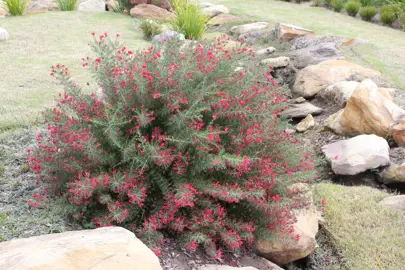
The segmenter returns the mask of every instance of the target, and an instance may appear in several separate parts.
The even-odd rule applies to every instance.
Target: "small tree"
[[[91,46],[97,57],[84,59],[83,66],[90,68],[102,91],[102,98],[96,94],[84,94],[70,78],[68,69],[62,65],[53,66],[51,75],[57,77],[65,87],[65,92],[59,95],[56,106],[43,112],[48,128],[37,137],[37,149],[29,152],[29,165],[36,172],[45,189],[65,199],[73,216],[84,223],[91,222],[96,226],[120,225],[135,231],[142,240],[157,252],[164,233],[177,234],[191,252],[201,245],[212,256],[220,256],[222,247],[237,252],[242,245],[248,245],[258,236],[295,237],[292,227],[295,217],[292,210],[306,205],[307,201],[292,195],[300,191],[290,189],[293,183],[313,179],[310,157],[300,152],[297,141],[284,131],[285,125],[276,115],[285,107],[286,96],[269,74],[270,70],[258,70],[251,60],[254,51],[243,46],[229,48],[226,38],[219,38],[209,44],[168,43],[162,48],[151,47],[135,53],[118,42],[107,38],[106,34],[94,39]],[[247,63],[243,71],[234,72],[241,62]]]

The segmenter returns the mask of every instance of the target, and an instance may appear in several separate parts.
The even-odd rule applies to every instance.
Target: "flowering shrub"
[[[307,201],[293,195],[301,191],[289,187],[294,183],[312,179],[312,164],[309,155],[304,155],[299,151],[298,142],[287,133],[277,115],[285,106],[286,96],[270,75],[270,69],[258,70],[249,58],[253,57],[253,50],[241,46],[230,48],[224,36],[209,44],[183,43],[166,43],[163,48],[151,47],[135,53],[104,34],[90,43],[96,58],[83,58],[83,65],[91,70],[100,88],[100,94],[84,94],[69,76],[69,70],[63,65],[53,66],[51,75],[61,81],[66,90],[57,98],[56,106],[44,112],[47,129],[37,135],[37,149],[28,150],[30,168],[36,172],[40,183],[49,195],[56,194],[67,201],[75,218],[86,224],[90,222],[96,226],[120,225],[132,230],[148,245],[158,253],[165,234],[177,235],[191,252],[202,246],[213,257],[221,256],[224,249],[237,252],[241,246],[251,244],[255,237],[299,237],[293,233],[292,223],[296,220],[292,209],[306,207]],[[246,64],[243,70],[235,71],[242,61]],[[30,203],[41,203],[38,198]]]

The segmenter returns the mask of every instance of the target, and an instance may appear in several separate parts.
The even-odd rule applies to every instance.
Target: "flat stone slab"
[[[293,104],[287,109],[280,113],[280,116],[288,118],[303,118],[308,116],[309,114],[314,115],[318,115],[322,113],[323,109],[315,106],[308,102],[304,102],[304,103],[297,104]]]

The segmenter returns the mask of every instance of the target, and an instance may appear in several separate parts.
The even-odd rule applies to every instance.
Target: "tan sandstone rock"
[[[375,83],[369,79],[366,79],[355,89],[348,100],[345,108],[326,120],[325,124],[338,134],[351,136],[363,134],[374,134],[383,137],[387,137],[389,134],[391,126],[405,115],[405,111],[397,105],[393,103],[391,95],[384,89],[379,89]]]
[[[165,9],[158,7],[154,5],[145,4],[141,4],[136,6],[130,10],[130,15],[133,17],[145,19],[164,20],[170,19],[172,16],[176,16],[174,14],[170,12]]]
[[[265,65],[270,66],[274,68],[280,68],[288,66],[290,62],[290,59],[291,58],[282,56],[280,57],[264,59],[261,62],[262,65]]]
[[[315,35],[315,33],[311,30],[296,26],[282,23],[277,23],[275,27],[276,31],[275,32],[276,38],[283,41],[287,41],[287,42],[297,37],[302,36],[311,35]]]
[[[212,18],[221,14],[227,14],[229,13],[229,9],[223,5],[213,5],[206,7],[202,9],[202,12],[207,16],[211,18]]]
[[[296,129],[299,132],[304,132],[309,129],[315,126],[315,121],[312,115],[310,114],[305,118],[301,121],[301,122],[297,124]]]
[[[105,227],[100,229],[90,230],[76,231],[32,237],[24,239],[17,239],[0,243],[0,269],[17,270],[40,270],[68,270],[77,269],[110,270],[114,269],[125,270],[141,269],[144,270],[162,270],[158,259],[152,251],[148,248],[131,232],[123,228],[117,227]]]
[[[214,17],[207,22],[208,25],[216,26],[223,25],[223,24],[237,20],[240,20],[246,17],[244,16],[240,16],[228,14],[222,13],[224,14],[219,14],[219,15]]]
[[[405,117],[401,119],[399,123],[392,128],[392,136],[395,142],[400,146],[405,146]]]
[[[342,60],[328,60],[315,65],[308,66],[298,72],[292,91],[296,94],[305,97],[312,97],[322,90],[329,86],[341,81],[351,80],[352,81],[361,81],[366,78],[375,78],[380,79],[381,75],[379,72]]]
[[[314,251],[317,245],[315,237],[318,231],[318,225],[319,215],[317,211],[313,209],[308,210],[304,210],[297,212],[297,221],[294,225],[295,234],[296,233],[300,234],[300,238],[297,242],[293,241],[290,243],[283,243],[278,240],[260,240],[256,241],[255,246],[256,253],[261,256],[262,256],[279,265],[283,265],[306,257]]]
[[[266,22],[254,22],[256,23],[252,23],[235,26],[230,29],[230,33],[237,36],[243,35],[248,33],[251,32],[265,29],[270,27],[270,25]]]
[[[392,163],[391,165],[386,168],[385,168],[381,174],[381,180],[379,180],[385,184],[399,184],[397,183],[405,184],[405,164],[399,165]]]

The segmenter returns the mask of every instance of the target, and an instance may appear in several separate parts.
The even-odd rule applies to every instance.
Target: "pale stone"
[[[282,57],[264,59],[264,60],[261,61],[261,64],[264,65],[270,66],[274,68],[280,68],[288,66],[290,62],[290,58],[288,57],[280,56]]]
[[[32,0],[27,2],[26,13],[29,14],[33,14],[46,12],[51,11],[57,11],[60,9],[59,8],[55,0]]]
[[[274,34],[274,30],[273,28],[269,26],[269,27],[259,29],[250,31],[242,34],[238,36],[238,40],[243,41],[248,44],[253,44],[260,40],[266,41],[271,39],[271,38]]]
[[[294,103],[298,104],[303,103],[307,101],[306,99],[302,97],[299,97],[295,99],[294,98],[293,103]]]
[[[288,55],[291,59],[293,64],[296,68],[301,69],[306,67],[310,65],[314,65],[328,60],[334,59],[338,59],[343,60],[344,58],[343,54],[336,48],[336,44],[332,42],[322,43],[312,46],[292,51]]]
[[[348,100],[343,112],[338,112],[340,117],[334,116],[330,116],[335,119],[334,124],[334,128],[329,125],[332,130],[338,134],[353,136],[363,134],[374,134],[382,137],[386,137],[390,135],[390,130],[393,124],[401,119],[405,115],[405,111],[397,105],[393,103],[392,98],[388,92],[383,89],[379,89],[373,81],[366,79],[355,89]]]
[[[303,118],[308,116],[309,114],[316,115],[320,114],[323,110],[320,108],[315,106],[308,102],[303,102],[305,103],[297,104],[293,104],[287,109],[280,113],[280,116],[288,118]]]
[[[393,196],[385,198],[381,201],[378,203],[381,205],[388,208],[405,212],[405,195],[399,195],[397,196]]]
[[[361,81],[366,78],[372,78],[380,79],[382,75],[378,72],[343,60],[328,60],[315,65],[308,66],[298,72],[296,78],[292,91],[296,94],[305,97],[312,97],[322,90],[329,86],[341,81],[345,81],[349,80],[354,81]]]
[[[284,243],[278,240],[257,240],[255,243],[255,250],[258,255],[262,256],[279,265],[283,265],[309,256],[315,250],[317,245],[316,240],[316,235],[318,231],[319,221],[319,214],[313,206],[307,210],[295,211],[297,219],[296,223],[294,225],[294,233],[300,235],[299,241],[292,241],[288,243]]]
[[[269,47],[267,48],[261,49],[257,51],[256,50],[256,55],[259,56],[265,55],[269,55],[275,52],[277,50],[273,47]]]
[[[276,33],[276,38],[283,41],[287,41],[287,42],[297,37],[309,35],[315,35],[315,33],[311,30],[296,26],[288,24],[281,23],[277,23],[275,27],[276,30],[275,35]]]
[[[354,90],[358,87],[360,83],[359,82],[351,81],[343,81],[334,84],[320,91],[317,95],[317,97],[319,97],[328,102],[328,103],[332,103],[337,105],[342,108],[344,108],[345,107],[348,100],[352,94]]]
[[[340,141],[323,146],[322,150],[326,157],[331,162],[333,173],[340,175],[355,175],[364,171],[388,165],[390,164],[389,151],[389,145],[385,139],[374,135],[360,135],[350,139]]]
[[[105,10],[105,1],[103,0],[88,0],[79,4],[78,9],[78,11],[89,11],[100,12],[104,12]]]
[[[222,13],[224,14],[220,14],[210,19],[207,23],[208,25],[215,26],[219,26],[232,21],[239,20],[244,18],[244,16],[239,16],[228,14]]]
[[[344,110],[342,109],[336,113],[329,116],[324,122],[324,126],[329,129],[333,131],[338,134],[344,134],[344,131],[342,127],[341,126],[340,122]]]
[[[0,8],[0,18],[4,18],[8,13],[6,10],[1,7]]]
[[[202,12],[207,16],[211,18],[212,18],[220,14],[227,14],[229,13],[229,9],[223,5],[213,5],[206,7],[202,9]]]
[[[176,15],[175,14],[170,12],[165,9],[158,7],[154,5],[146,4],[141,4],[136,6],[130,10],[130,15],[133,17],[145,19],[163,20],[167,20]]]
[[[0,243],[0,269],[17,270],[29,270],[33,269],[50,270],[67,270],[78,269],[109,270],[113,269],[126,270],[140,269],[145,270],[162,270],[159,260],[153,252],[148,248],[131,232],[123,228],[117,227],[105,227],[100,229],[76,231],[32,237],[24,239],[17,239]]]
[[[297,124],[296,129],[299,132],[304,132],[309,129],[315,126],[315,121],[312,115],[310,114],[305,118],[301,121],[301,122]]]
[[[185,38],[184,34],[179,33],[174,31],[168,31],[161,34],[154,36],[152,40],[153,42],[157,42],[161,43],[166,41],[177,40],[185,40]]]
[[[8,40],[9,36],[8,32],[6,32],[8,31],[2,28],[0,28],[0,41],[4,41]]]
[[[235,26],[230,29],[230,33],[239,36],[245,34],[249,32],[255,31],[267,28],[269,27],[269,24],[266,22],[254,22],[256,23],[242,24],[244,25]]]

